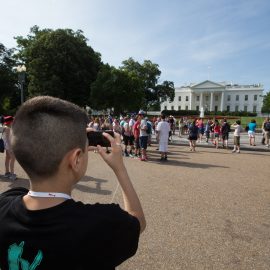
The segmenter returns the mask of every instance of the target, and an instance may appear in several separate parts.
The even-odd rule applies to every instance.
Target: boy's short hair
[[[26,101],[20,108],[16,114],[12,127],[12,132],[11,143],[14,154],[19,163],[30,177],[35,177],[42,178],[54,175],[57,171],[61,162],[66,154],[71,150],[78,147],[85,151],[87,137],[86,132],[86,128],[88,120],[87,113],[75,104],[60,99],[48,96],[39,96]]]
[[[240,122],[242,121],[238,120],[235,122],[239,125],[242,123]]]

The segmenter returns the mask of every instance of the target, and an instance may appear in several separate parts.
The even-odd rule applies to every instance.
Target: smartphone
[[[111,146],[110,142],[107,138],[102,135],[103,132],[110,134],[113,138],[114,136],[114,132],[111,130],[106,130],[102,131],[91,131],[87,132],[88,142],[89,142],[89,146],[95,146],[99,145],[103,147],[109,147]]]

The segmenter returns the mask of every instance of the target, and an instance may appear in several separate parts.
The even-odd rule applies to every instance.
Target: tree
[[[263,101],[262,112],[264,113],[268,113],[269,116],[270,110],[270,91],[266,93],[267,94],[263,96]]]
[[[16,64],[16,61],[12,58],[13,50],[11,49],[7,49],[4,45],[0,43],[0,105],[0,113],[3,114],[14,114],[15,110],[15,106],[16,107],[19,105],[20,101],[18,88],[16,86],[17,79],[16,74],[13,70],[13,68]]]
[[[144,108],[148,109],[152,107],[159,107],[160,103],[168,98],[171,102],[174,99],[175,91],[173,82],[167,81],[162,82],[164,83],[158,84],[161,73],[158,65],[153,63],[149,60],[145,60],[142,65],[138,62],[136,62],[133,58],[129,58],[129,59],[122,62],[123,65],[119,68],[125,71],[132,75],[137,77],[141,82],[144,92],[145,99],[144,102]]]
[[[100,70],[98,74],[97,79],[91,86],[90,104],[91,108],[99,110],[112,109],[113,107],[115,115],[122,112],[135,111],[139,109],[142,104],[142,100],[144,99],[144,95],[140,80],[135,76],[124,71],[108,65],[108,64],[103,66]]]
[[[28,88],[29,96],[45,95],[49,95],[62,98],[73,102],[79,105],[83,106],[87,104],[89,100],[91,83],[95,81],[101,64],[100,54],[94,51],[91,47],[87,45],[87,39],[83,36],[83,32],[79,30],[75,32],[70,29],[59,29],[55,30],[47,29],[41,30],[35,25],[31,30],[27,38],[19,37],[16,38],[19,49],[17,56],[18,59],[26,64],[29,83]]]

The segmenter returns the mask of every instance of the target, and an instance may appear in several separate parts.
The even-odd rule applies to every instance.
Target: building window
[[[188,106],[187,107],[186,105],[185,110],[188,110]]]
[[[196,96],[196,101],[199,101],[200,100],[200,96]]]
[[[231,96],[229,94],[227,97],[227,101],[230,101],[231,100]]]
[[[190,100],[189,99],[188,95],[187,97],[186,95],[186,101]]]
[[[181,101],[181,96],[179,96],[178,99],[178,101]]]
[[[164,110],[167,110],[167,106],[164,106]]]
[[[235,112],[238,112],[239,110],[239,106],[237,104],[235,107]]]
[[[178,106],[178,110],[181,110],[181,106]]]
[[[257,110],[257,106],[253,106],[253,111],[255,114]]]
[[[245,101],[248,101],[248,95],[245,95]]]
[[[218,101],[218,95],[215,95],[215,101]]]
[[[244,111],[247,112],[247,106],[244,106]]]
[[[171,106],[171,110],[174,110],[174,106]]]
[[[254,95],[254,101],[257,101],[257,95]]]
[[[196,106],[196,111],[199,111],[199,106]]]
[[[236,95],[236,101],[239,101],[239,95]]]
[[[219,111],[218,110],[218,106],[215,106],[215,112]]]
[[[227,108],[227,112],[231,111],[230,110],[230,106],[228,104]]]
[[[208,101],[209,101],[209,96],[205,96],[205,100]]]

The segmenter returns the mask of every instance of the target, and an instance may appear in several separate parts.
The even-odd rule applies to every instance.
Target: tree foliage
[[[122,112],[132,111],[136,110],[141,107],[144,95],[140,80],[135,76],[124,71],[110,66],[107,64],[102,67],[99,72],[96,80],[91,86],[90,104],[91,108],[99,110],[111,109],[113,108],[115,114]]]
[[[13,68],[16,64],[16,61],[12,58],[13,50],[11,49],[7,49],[4,45],[0,43],[0,113],[5,114],[13,114],[14,112],[13,108],[17,107],[18,106],[20,101],[19,97],[20,95],[18,89],[16,85],[17,79],[16,74],[13,70]]]
[[[146,60],[141,64],[133,59],[134,58],[130,58],[122,62],[121,70],[125,71],[133,76],[136,76],[141,82],[142,88],[143,86],[145,100],[144,101],[144,108],[148,109],[153,106],[158,105],[163,101],[167,99],[171,101],[174,99],[175,91],[174,87],[174,83],[169,81],[165,81],[159,85],[158,83],[161,73],[158,64],[153,63],[149,60]]]
[[[90,92],[90,85],[96,79],[101,63],[100,54],[94,51],[91,47],[87,45],[87,39],[83,36],[83,32],[79,30],[75,32],[70,29],[59,29],[55,30],[47,29],[40,30],[36,25],[30,30],[30,34],[25,38],[20,36],[16,38],[18,44],[19,52],[15,56],[27,65],[27,73],[29,82],[28,91],[30,97],[40,95],[49,95],[62,98],[73,102],[79,105],[83,105],[88,104]]]
[[[263,99],[263,103],[262,110],[263,113],[270,113],[270,91],[268,92],[267,92]]]

